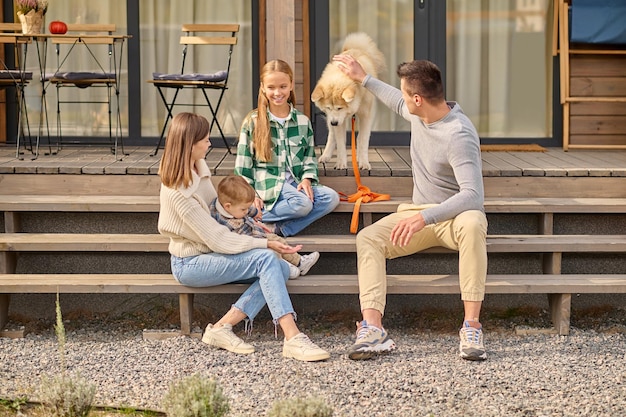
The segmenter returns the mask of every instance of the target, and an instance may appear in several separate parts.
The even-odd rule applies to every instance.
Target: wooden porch
[[[0,146],[0,181],[3,194],[22,194],[26,189],[35,194],[69,194],[158,195],[159,180],[157,173],[162,150],[157,156],[150,156],[152,147],[126,147],[125,151],[128,155],[117,161],[108,148],[83,146],[65,147],[57,155],[46,155],[42,152],[37,160],[31,160],[28,151],[24,156],[24,160],[17,159],[14,146]],[[487,197],[561,197],[565,198],[590,197],[626,197],[626,150],[571,150],[566,152],[559,148],[547,148],[545,152],[491,151],[482,153],[483,173]],[[409,147],[377,147],[370,149],[369,154],[372,170],[361,172],[362,183],[377,192],[389,193],[393,196],[409,196],[411,192],[411,179]],[[321,181],[339,191],[351,194],[356,188],[352,169],[344,170],[335,170],[332,163],[319,165]],[[219,177],[232,173],[235,159],[225,148],[212,148],[207,156],[209,166],[214,167],[214,176]]]

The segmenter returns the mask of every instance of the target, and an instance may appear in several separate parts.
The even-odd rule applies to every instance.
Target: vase
[[[21,24],[23,34],[41,34],[43,30],[44,26],[44,16],[42,11],[31,10],[25,14],[18,12],[17,14]]]

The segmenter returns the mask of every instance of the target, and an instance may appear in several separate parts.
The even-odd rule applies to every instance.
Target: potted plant
[[[48,0],[15,0],[17,15],[22,25],[22,32],[25,34],[40,34],[44,25],[44,16],[48,7]]]

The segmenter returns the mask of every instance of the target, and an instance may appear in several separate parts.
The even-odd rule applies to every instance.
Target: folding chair
[[[166,118],[157,144],[152,156],[156,155],[163,141],[168,124],[173,115],[172,113],[174,106],[205,106],[209,108],[212,118],[210,126],[211,130],[216,124],[228,152],[231,153],[230,146],[227,141],[217,118],[218,112],[225,92],[228,88],[228,82],[233,49],[237,42],[237,34],[240,28],[240,24],[183,24],[182,29],[183,34],[180,38],[180,44],[183,45],[181,71],[177,74],[153,73],[153,79],[147,81],[155,85],[164,104],[167,112]],[[185,66],[190,46],[196,46],[215,45],[228,48],[225,66],[212,73],[185,72]],[[184,103],[176,102],[180,92],[184,89],[198,89],[202,91],[206,104]],[[212,103],[206,90],[219,90],[219,95]],[[174,96],[168,101],[164,89],[175,88]],[[210,36],[199,36],[210,33],[214,34]]]
[[[26,51],[24,45],[32,40],[27,37],[21,36],[21,24],[17,23],[0,23],[0,32],[8,36],[0,36],[0,46],[12,46],[5,59],[0,59],[0,89],[5,90],[14,89],[15,93],[15,98],[17,118],[16,147],[16,158],[22,159],[20,151],[21,141],[27,131],[30,148],[30,152],[36,154],[33,150],[32,141],[25,98],[25,87],[33,78],[33,73],[25,71],[25,55]],[[27,128],[25,133],[24,124]],[[39,143],[37,141],[37,152]],[[5,101],[8,102],[8,95]],[[16,36],[11,36],[14,32]]]
[[[68,34],[50,37],[50,41],[55,47],[55,52],[57,59],[57,71],[46,79],[51,84],[56,85],[57,107],[57,145],[59,149],[63,142],[61,114],[62,105],[86,103],[93,104],[106,104],[108,112],[108,125],[109,143],[113,154],[118,160],[118,144],[124,154],[123,139],[121,133],[121,118],[119,98],[120,92],[120,79],[123,43],[123,37],[114,35],[116,24],[68,24]],[[61,93],[61,89],[68,88],[86,89],[92,87],[106,88],[106,96],[80,99],[80,93],[74,93],[66,99]],[[113,119],[115,119],[115,137],[113,137]],[[117,43],[122,43],[118,52],[116,47]],[[113,104],[115,104],[115,113],[113,117]]]

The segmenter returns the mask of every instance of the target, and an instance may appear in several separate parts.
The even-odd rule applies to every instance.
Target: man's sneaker
[[[464,321],[463,326],[459,331],[460,339],[460,356],[464,359],[474,361],[481,361],[487,359],[487,355],[483,343],[483,334],[482,327],[478,329],[471,327],[467,321]]]
[[[299,277],[300,275],[300,268],[286,261],[289,266],[289,279],[295,279]]]
[[[293,358],[298,360],[311,362],[325,360],[329,358],[330,354],[326,351],[320,348],[311,341],[307,335],[300,333],[288,340],[285,339],[283,349],[283,356],[289,358]]]
[[[379,353],[387,352],[393,350],[396,346],[393,340],[388,335],[386,331],[373,326],[369,326],[364,319],[361,323],[357,323],[356,342],[350,349],[348,355],[350,359],[357,360],[363,360],[368,359]]]
[[[212,346],[228,350],[235,353],[244,354],[249,354],[254,352],[255,350],[253,346],[243,341],[233,333],[231,324],[225,324],[221,327],[215,328],[212,324],[208,324],[201,341],[211,346]]]
[[[319,252],[313,252],[309,254],[301,256],[300,264],[299,267],[300,275],[306,275],[313,266],[318,261],[320,256]]]

